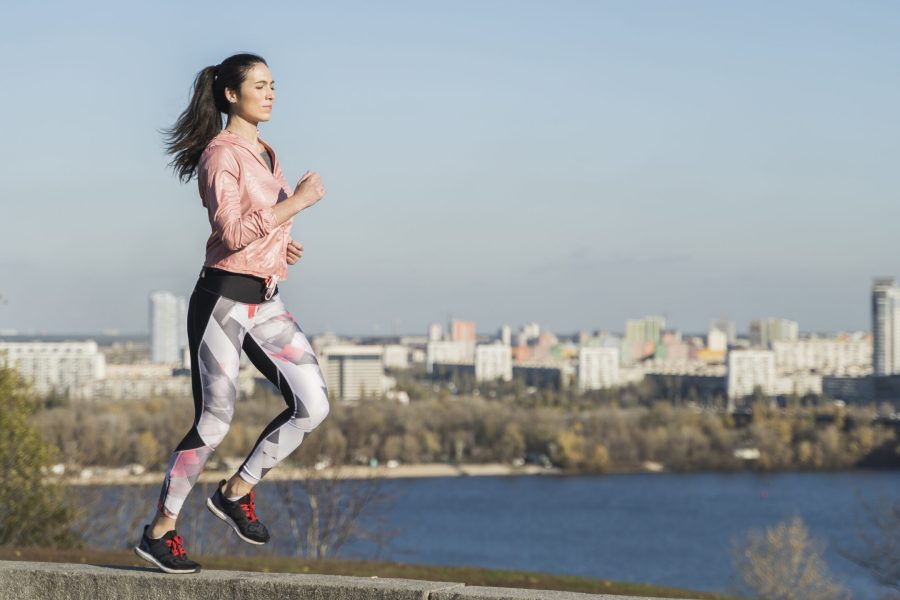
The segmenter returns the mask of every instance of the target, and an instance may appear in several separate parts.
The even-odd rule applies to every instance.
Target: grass
[[[487,586],[572,591],[586,593],[665,598],[687,598],[707,600],[738,600],[734,596],[686,590],[663,586],[521,571],[489,569],[474,567],[457,567],[422,565],[388,562],[334,559],[314,560],[274,556],[236,557],[209,555],[192,556],[207,570],[213,569],[289,573],[340,575],[362,577],[396,578],[465,583],[470,586]],[[0,560],[79,563],[99,565],[149,566],[130,550],[62,549],[28,547],[24,548],[0,547]]]

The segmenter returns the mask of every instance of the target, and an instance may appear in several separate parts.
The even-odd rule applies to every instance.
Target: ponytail
[[[174,170],[182,182],[188,182],[194,177],[200,157],[206,146],[223,128],[222,115],[229,113],[229,103],[225,97],[225,88],[238,92],[247,72],[255,64],[260,63],[267,64],[263,58],[253,54],[243,53],[228,57],[218,65],[205,67],[196,75],[193,86],[193,94],[189,104],[171,128],[163,131],[166,137],[166,151],[174,157],[169,164]]]

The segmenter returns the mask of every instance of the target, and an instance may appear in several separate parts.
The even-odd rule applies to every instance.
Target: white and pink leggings
[[[304,333],[284,305],[279,294],[258,304],[247,304],[218,295],[199,286],[193,290],[188,309],[188,333],[195,414],[194,424],[175,450],[169,462],[157,507],[170,518],[176,517],[209,457],[228,432],[237,395],[237,379],[242,348],[257,369],[281,391],[288,407],[266,426],[239,470],[239,477],[252,484],[258,483],[267,472],[292,453],[300,444],[305,436],[321,423],[329,413],[326,384],[314,352]]]

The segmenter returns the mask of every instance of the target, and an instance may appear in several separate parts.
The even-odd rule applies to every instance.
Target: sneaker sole
[[[201,569],[197,568],[187,570],[179,570],[166,567],[161,564],[150,554],[142,550],[137,545],[133,549],[137,556],[149,562],[165,573],[174,574],[188,574],[197,572]]]
[[[241,540],[253,545],[263,545],[267,542],[256,541],[248,538],[242,535],[234,521],[216,507],[211,498],[207,498],[207,507],[212,513],[231,527]]]

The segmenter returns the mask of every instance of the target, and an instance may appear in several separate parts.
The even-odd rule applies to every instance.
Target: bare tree
[[[884,598],[900,599],[900,500],[883,498],[873,503],[867,502],[857,491],[857,496],[863,509],[860,514],[868,523],[857,523],[859,547],[842,546],[837,549],[841,554],[869,571],[878,582],[892,589]]]
[[[289,526],[297,544],[295,554],[307,558],[324,558],[336,553],[351,540],[371,542],[375,549],[376,557],[397,533],[388,529],[384,513],[393,501],[393,496],[384,489],[384,479],[373,475],[362,479],[347,479],[342,477],[341,468],[339,464],[323,473],[310,466],[301,468],[301,477],[293,481],[280,481],[275,484],[277,492],[288,509]]]
[[[795,517],[788,522],[779,523],[762,531],[751,530],[745,539],[736,541],[732,545],[732,563],[736,574],[738,593],[751,594],[755,597],[767,600],[849,600],[851,594],[839,583],[834,581],[822,557],[824,550],[824,542],[811,538],[801,517]]]

